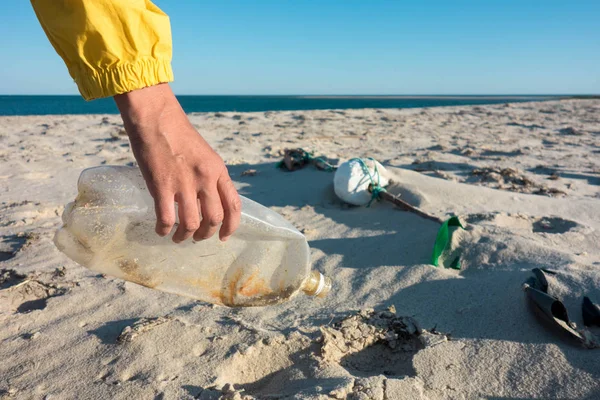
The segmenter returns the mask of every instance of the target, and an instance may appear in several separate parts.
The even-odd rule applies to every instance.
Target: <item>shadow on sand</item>
[[[426,266],[438,227],[435,223],[422,219],[416,215],[398,210],[387,204],[377,204],[370,208],[343,206],[335,196],[332,189],[333,174],[309,167],[295,172],[286,172],[276,169],[274,164],[243,164],[229,167],[232,178],[239,183],[240,193],[268,207],[295,207],[312,206],[316,213],[350,228],[383,232],[374,236],[339,238],[321,238],[309,242],[311,247],[321,250],[326,256],[337,255],[342,257],[338,268],[351,269],[368,279],[381,277],[376,272],[387,266],[394,271],[385,275],[388,280],[380,284],[392,290],[385,304],[366,304],[367,307],[395,305],[401,315],[418,315],[418,320],[424,328],[437,328],[455,338],[476,339],[490,339],[528,344],[542,344],[551,343],[559,347],[574,367],[590,373],[599,379],[597,362],[590,362],[589,351],[560,337],[556,332],[547,329],[538,322],[527,305],[521,286],[533,268],[543,266],[527,261],[516,261],[490,269],[468,269],[457,273]],[[600,299],[600,289],[591,287],[587,295]],[[247,169],[257,170],[256,176],[240,176]],[[352,291],[337,295],[350,296],[361,290],[355,286]],[[336,302],[354,302],[352,298],[336,298]],[[453,279],[441,279],[440,274],[454,274]],[[398,286],[394,292],[394,282],[414,282]],[[432,313],[422,313],[424,303]],[[564,299],[574,304],[579,299]],[[575,316],[581,310],[571,310]],[[341,311],[339,317],[348,314]]]

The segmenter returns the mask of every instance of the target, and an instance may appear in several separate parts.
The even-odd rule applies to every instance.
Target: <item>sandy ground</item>
[[[600,100],[569,100],[547,102],[448,108],[192,114],[191,121],[224,158],[241,193],[279,212],[307,235],[315,268],[334,279],[334,290],[324,301],[302,296],[276,307],[245,309],[218,307],[93,273],[69,260],[51,243],[65,203],[73,199],[80,170],[102,164],[126,165],[134,161],[118,115],[0,117],[0,399],[250,399],[255,398],[348,399],[559,399],[600,398],[600,350],[588,350],[542,324],[527,305],[521,286],[536,266],[560,272],[550,279],[550,291],[562,298],[573,320],[581,326],[581,300],[584,294],[600,304]],[[436,224],[381,202],[369,208],[347,207],[334,197],[331,174],[309,167],[290,174],[274,168],[284,148],[303,147],[336,163],[352,157],[372,156],[388,167],[396,183],[389,190],[435,216],[461,215],[468,225],[461,237],[462,270],[435,268],[428,263],[437,230]],[[441,333],[416,337],[418,328]]]

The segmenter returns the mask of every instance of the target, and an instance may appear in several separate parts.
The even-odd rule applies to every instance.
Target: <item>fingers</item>
[[[221,241],[226,241],[239,226],[241,213],[241,200],[231,180],[227,174],[218,181],[217,186],[224,214],[223,223],[220,230],[219,235]]]
[[[155,206],[155,211],[157,219],[155,231],[159,236],[165,236],[169,234],[176,221],[175,215],[174,196],[169,192],[159,192],[154,196]]]
[[[194,240],[198,241],[210,238],[216,231],[218,227],[222,222],[224,217],[223,207],[220,200],[219,193],[216,187],[203,189],[198,193],[198,197],[200,200],[201,206],[202,220],[200,224],[200,228],[194,233]]]
[[[226,175],[217,181],[217,187],[212,190],[202,190],[197,194],[192,190],[174,196],[167,192],[158,193],[155,197],[155,207],[157,219],[156,232],[161,236],[165,236],[170,233],[176,221],[174,202],[178,203],[179,224],[172,238],[174,242],[179,243],[193,236],[196,241],[208,239],[214,235],[221,224],[221,228],[219,234],[220,240],[225,241],[230,237],[239,226],[241,213],[241,201],[230,177]]]
[[[172,239],[177,243],[181,242],[191,237],[200,226],[200,219],[198,207],[197,196],[194,190],[189,190],[179,194],[175,197],[178,204],[179,225]]]

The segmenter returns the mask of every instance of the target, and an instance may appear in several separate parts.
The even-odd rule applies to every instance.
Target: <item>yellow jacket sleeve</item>
[[[75,81],[83,97],[87,100],[115,95],[173,80],[171,65],[172,49],[169,17],[149,0],[31,0],[35,12],[47,36],[55,49],[65,62],[71,76]]]

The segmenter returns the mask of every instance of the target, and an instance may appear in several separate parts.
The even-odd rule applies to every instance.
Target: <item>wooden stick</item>
[[[14,289],[26,284],[32,281],[32,280],[28,278],[12,286],[8,287],[8,289]],[[35,280],[34,282],[36,282]]]
[[[432,215],[428,214],[421,210],[400,199],[399,196],[395,196],[387,191],[383,191],[379,193],[380,198],[393,204],[397,206],[405,211],[411,212],[423,218],[442,224],[445,221],[441,219]],[[371,187],[369,187],[369,191],[372,192]]]

